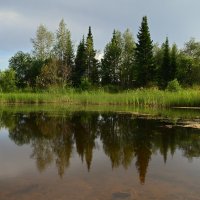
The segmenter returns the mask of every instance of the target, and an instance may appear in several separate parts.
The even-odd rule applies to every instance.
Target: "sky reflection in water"
[[[63,199],[66,195],[71,199],[110,199],[152,199],[156,198],[165,199],[180,199],[181,196],[188,199],[199,199],[200,171],[200,131],[195,129],[178,127],[166,128],[166,122],[160,120],[141,118],[130,114],[126,114],[89,112],[71,112],[59,115],[50,115],[45,112],[15,113],[4,112],[1,116],[0,147],[0,199],[26,199],[28,194],[30,198],[45,199]]]

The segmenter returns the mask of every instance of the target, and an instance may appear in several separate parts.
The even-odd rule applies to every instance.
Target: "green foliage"
[[[59,24],[59,27],[56,33],[56,40],[54,48],[55,54],[59,61],[63,61],[61,62],[65,65],[71,66],[72,68],[74,55],[73,50],[73,46],[71,38],[71,34],[65,23],[63,19],[62,19]]]
[[[45,26],[41,24],[38,28],[36,32],[36,36],[33,40],[32,38],[31,40],[33,44],[33,53],[35,57],[39,60],[45,61],[45,60],[50,58],[52,53],[53,47],[54,37],[53,33],[50,32]]]
[[[48,89],[48,88],[59,84],[59,78],[57,72],[58,74],[58,65],[56,60],[49,60],[49,62],[42,67],[40,75],[37,78],[37,87],[43,89]]]
[[[82,42],[81,40],[78,46],[75,60],[75,65],[73,69],[72,70],[72,83],[74,87],[79,87],[81,85],[81,81],[84,75],[85,75],[86,69],[86,56],[85,41],[83,36]]]
[[[30,54],[19,51],[9,60],[9,68],[14,70],[16,72],[17,86],[21,88],[26,87],[29,81],[27,76],[31,69],[32,65],[32,59],[30,55]]]
[[[170,81],[167,86],[167,90],[171,92],[177,92],[181,90],[181,87],[177,79],[173,79],[175,80]]]
[[[97,85],[99,82],[98,66],[98,62],[96,58],[96,51],[94,50],[93,37],[91,29],[91,27],[89,27],[88,34],[86,41],[85,47],[86,59],[86,69],[85,76],[92,84]]]
[[[160,71],[160,75],[159,80],[160,84],[159,84],[162,89],[163,87],[163,89],[167,87],[168,82],[174,80],[176,78],[177,68],[177,56],[178,58],[177,52],[177,48],[175,44],[172,47],[172,49],[170,48],[168,38],[166,38],[166,40],[164,44],[162,46],[162,50],[163,54],[162,57],[162,61]]]
[[[59,25],[59,27],[56,34],[56,43],[54,47],[55,55],[55,56],[58,61],[58,75],[61,80],[63,86],[67,84],[71,78],[71,73],[74,63],[74,55],[73,46],[71,38],[71,34],[69,30],[67,28],[65,23],[63,19],[62,19]]]
[[[191,86],[192,86],[193,80],[192,73],[193,69],[194,65],[193,67],[193,62],[191,57],[182,52],[181,52],[178,59],[178,66],[177,73],[177,77],[179,81],[182,85]]]
[[[157,85],[159,84],[160,86],[161,80],[161,67],[163,59],[163,50],[157,42],[155,45],[154,43],[153,50],[154,63],[156,75],[155,73],[155,79],[154,83],[158,84]]]
[[[110,93],[118,93],[120,90],[119,86],[111,85],[107,85],[103,87],[104,91]]]
[[[170,50],[168,38],[166,38],[166,40],[164,44],[163,45],[163,55],[161,69],[161,87],[165,88],[167,85],[167,84],[171,79],[171,67],[170,54]]]
[[[177,62],[178,58],[178,50],[176,44],[174,44],[172,45],[171,54],[171,64],[170,62],[171,66],[171,80],[174,80],[177,74],[178,60]]]
[[[149,107],[160,108],[176,106],[191,106],[195,107],[200,106],[200,98],[199,91],[195,89],[180,90],[179,92],[162,91],[155,89],[140,89],[121,92],[115,93],[111,93],[105,92],[101,90],[95,90],[76,92],[78,91],[70,90],[65,91],[63,90],[60,91],[58,90],[55,92],[56,87],[50,87],[50,90],[43,91],[35,93],[27,93],[29,92],[24,93],[20,92],[14,93],[8,93],[10,94],[2,93],[0,95],[0,103],[33,103],[37,104],[44,103],[55,103],[69,105],[73,104],[84,105],[122,105],[127,106],[127,105],[138,108],[147,108]]]
[[[104,52],[104,57],[102,60],[101,72],[102,84],[105,85],[112,84],[114,85],[118,85],[119,83],[119,76],[121,60],[122,46],[122,40],[121,33],[118,31],[116,31],[114,30],[112,39],[111,40],[106,46]]]
[[[136,44],[135,44],[133,36],[129,30],[127,29],[124,33],[122,37],[122,51],[121,58],[120,73],[119,71],[120,77],[119,76],[120,82],[120,86],[125,89],[131,88],[134,84],[134,80],[136,79],[136,75],[135,56],[135,52]]]
[[[178,49],[174,43],[171,48],[167,37],[165,42],[161,47],[157,44],[153,44],[150,34],[146,15],[142,20],[141,26],[137,35],[138,40],[136,45],[132,34],[128,29],[123,33],[114,30],[111,41],[105,46],[103,58],[100,63],[96,58],[96,54],[91,27],[89,28],[86,40],[83,38],[77,48],[76,54],[74,54],[74,46],[71,38],[71,34],[63,19],[60,21],[58,29],[55,34],[47,30],[44,25],[40,25],[37,30],[35,38],[32,39],[33,47],[32,54],[26,53],[19,51],[9,60],[9,69],[15,70],[16,82],[17,88],[24,91],[25,89],[37,91],[39,89],[46,89],[58,87],[64,89],[69,86],[77,88],[98,88],[102,86],[107,91],[118,91],[140,87],[150,88],[154,87],[164,89],[167,87],[168,82],[176,79],[184,86],[200,85],[200,43],[192,39],[186,43],[183,49]]]
[[[178,67],[177,72],[178,80],[184,85],[192,86],[194,84],[200,84],[200,42],[197,42],[193,39],[190,40],[190,41],[186,43],[184,48],[180,53],[179,57],[178,58]]]
[[[10,69],[3,72],[0,72],[0,87],[3,92],[12,92],[16,90],[16,74],[14,70],[12,69]]]
[[[19,50],[9,61],[9,68],[14,70],[16,74],[16,84],[18,88],[22,89],[28,87],[35,87],[36,85],[36,77],[40,74],[41,68],[44,63],[43,61],[34,58],[28,53],[24,53],[20,51]]]
[[[92,88],[92,84],[91,83],[88,79],[89,78],[82,78],[80,86],[80,89],[84,91],[89,90]]]
[[[153,46],[149,30],[147,19],[146,15],[145,17],[143,17],[140,29],[137,36],[138,40],[138,41],[136,44],[136,53],[137,73],[137,82],[138,86],[144,86],[148,85],[148,82],[154,82],[155,80],[155,69],[153,57]]]

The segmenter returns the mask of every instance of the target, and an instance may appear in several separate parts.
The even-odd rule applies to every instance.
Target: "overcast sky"
[[[136,38],[137,33],[141,22],[142,16],[147,15],[151,34],[153,41],[161,43],[164,41],[166,36],[168,36],[171,43],[175,42],[182,47],[184,43],[194,36],[197,40],[200,40],[200,0],[97,0],[26,0],[0,0],[0,69],[5,69],[8,64],[8,59],[18,51],[31,52],[32,44],[31,46],[30,38],[34,38],[37,27],[41,24],[45,24],[49,30],[54,31],[56,30],[61,19],[64,18],[65,21],[72,34],[73,41],[77,44],[81,38],[83,34],[87,34],[89,24],[92,28],[95,45],[95,48],[102,51],[107,42],[111,39],[113,29],[117,29],[123,31],[127,28],[129,28]]]

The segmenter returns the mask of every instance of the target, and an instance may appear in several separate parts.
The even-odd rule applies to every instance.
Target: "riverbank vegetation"
[[[200,99],[199,90],[193,89],[181,90],[177,92],[165,91],[154,89],[138,89],[136,90],[126,91],[118,93],[110,93],[102,91],[101,90],[77,92],[73,90],[62,91],[38,92],[33,93],[28,92],[24,93],[25,92],[9,93],[0,93],[0,103],[6,104],[17,104],[26,103],[33,104],[52,103],[82,105],[127,105],[137,107],[180,107],[185,106],[196,107],[200,106]]]
[[[144,16],[137,37],[137,42],[135,42],[133,35],[128,29],[123,33],[114,29],[111,40],[106,46],[102,55],[94,47],[94,41],[91,27],[89,27],[88,33],[86,38],[83,36],[77,48],[72,41],[71,34],[63,19],[62,19],[56,32],[52,34],[43,24],[38,27],[35,38],[31,39],[33,46],[31,53],[17,52],[9,61],[9,67],[7,70],[0,72],[0,103],[60,103],[83,104],[118,104],[138,106],[164,107],[179,106],[200,106],[199,89],[194,89],[194,85],[198,87],[200,83],[200,43],[193,39],[186,43],[182,49],[179,49],[176,44],[169,45],[169,40],[167,37],[162,45],[156,44],[152,42],[148,24],[147,17]]]

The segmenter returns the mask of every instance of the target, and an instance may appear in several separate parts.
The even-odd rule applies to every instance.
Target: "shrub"
[[[92,88],[92,84],[91,83],[87,78],[83,78],[81,81],[80,89],[83,90],[90,90]]]
[[[5,92],[12,92],[16,90],[16,74],[14,70],[12,69],[8,69],[10,70],[6,70],[0,73],[0,86],[2,91]]]
[[[181,90],[181,87],[177,79],[175,79],[173,80],[169,82],[168,81],[167,90],[172,92],[176,92]]]
[[[103,88],[105,92],[114,93],[118,93],[120,91],[120,87],[119,86],[111,85],[110,84],[103,87]]]

